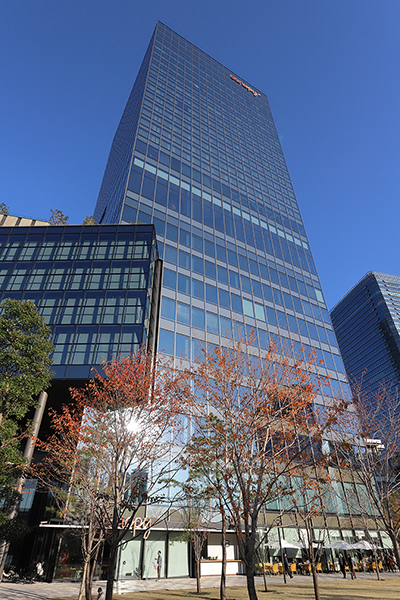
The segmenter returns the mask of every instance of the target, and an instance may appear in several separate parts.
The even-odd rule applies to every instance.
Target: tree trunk
[[[263,577],[264,582],[265,592],[268,592],[267,583],[265,568],[265,565],[263,561],[262,565],[262,569]]]
[[[89,556],[84,562],[84,563],[81,582],[78,596],[78,600],[81,600],[83,596],[83,592],[85,587],[87,577],[87,573],[90,559],[90,554]]]
[[[196,577],[197,589],[197,593],[200,594],[201,590],[200,571],[200,558],[197,558],[196,556]]]
[[[111,547],[110,550],[109,564],[107,580],[106,591],[106,595],[105,600],[112,600],[113,596],[113,588],[115,575],[116,565],[116,561],[117,549]]]
[[[99,542],[97,546],[93,560],[93,562],[90,566],[90,567],[88,571],[88,575],[86,576],[85,595],[86,600],[92,600],[92,593],[93,579],[96,566],[101,543]]]
[[[226,566],[227,562],[226,541],[226,519],[225,512],[221,510],[222,520],[222,566],[220,588],[220,600],[226,600]]]
[[[254,560],[253,560],[251,565],[246,564],[246,572],[247,588],[248,592],[249,600],[258,600],[255,586],[254,575]]]
[[[314,590],[315,600],[321,600],[320,597],[319,586],[318,575],[316,569],[316,567],[314,557],[311,562],[311,568],[313,580],[313,584]]]
[[[373,554],[375,563],[376,572],[378,581],[379,579],[380,581],[380,576],[378,563],[376,551],[374,546]]]
[[[396,534],[395,533],[391,531],[387,531],[392,543],[396,562],[397,564],[397,568],[399,568],[400,570],[400,549]]]

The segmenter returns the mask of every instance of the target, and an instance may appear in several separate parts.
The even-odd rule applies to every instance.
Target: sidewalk
[[[36,583],[32,584],[12,583],[0,583],[0,600],[27,600],[67,598],[77,598],[80,586],[79,582],[57,582],[51,583]],[[124,580],[116,584],[115,593],[140,592],[156,589],[173,590],[196,589],[196,580],[189,578],[172,578],[170,579],[162,579],[159,583],[156,579],[142,580]],[[202,588],[219,587],[220,577],[213,577],[202,577],[201,582]],[[227,586],[247,585],[245,576],[227,576]],[[319,581],[337,581],[338,585],[343,581],[342,574],[319,574]],[[293,579],[288,579],[288,585],[292,582],[303,583],[312,582],[312,577],[296,575]],[[98,586],[105,589],[106,581],[94,582],[92,593],[95,599]],[[283,576],[267,578],[268,583],[283,584]],[[357,577],[361,579],[376,579],[376,574],[359,573]],[[382,573],[382,578],[400,578],[400,573]],[[256,586],[263,586],[263,581],[262,577],[256,577]]]

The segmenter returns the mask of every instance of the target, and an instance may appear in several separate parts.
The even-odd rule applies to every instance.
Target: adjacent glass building
[[[378,393],[384,384],[387,389],[399,388],[400,380],[400,276],[371,271],[364,276],[336,305],[331,312],[332,320],[348,376],[352,385],[362,384],[362,388],[371,395]]]
[[[158,21],[112,144],[94,215],[99,223],[151,223],[155,225],[160,253],[164,259],[164,268],[159,348],[171,355],[194,358],[199,344],[223,344],[236,332],[256,331],[256,345],[262,349],[268,347],[270,337],[279,338],[294,351],[315,349],[323,364],[321,373],[330,375],[333,393],[346,393],[346,377],[315,265],[267,97],[251,83],[222,65]]]
[[[47,406],[57,410],[62,403],[71,401],[69,387],[81,387],[88,379],[92,369],[101,371],[102,362],[115,356],[132,354],[143,344],[155,351],[158,332],[162,263],[158,256],[154,225],[40,226],[33,220],[28,227],[17,223],[15,227],[0,226],[0,300],[11,298],[33,301],[53,333],[52,341],[55,345],[53,370],[55,374],[48,392]],[[18,516],[26,522],[31,531],[25,539],[13,542],[8,557],[8,563],[26,567],[39,556],[47,562],[47,577],[51,579],[58,555],[59,523],[49,525],[48,529],[39,527],[39,523],[51,518],[45,508],[52,498],[43,493],[36,493],[37,479],[27,479]],[[40,429],[40,437],[45,438],[50,431],[50,419],[46,410]]]
[[[0,301],[5,298],[32,300],[53,332],[55,379],[88,380],[92,368],[101,369],[102,362],[116,355],[129,355],[147,342],[154,348],[158,317],[157,310],[161,272],[154,229],[151,225],[106,225],[96,226],[0,227]]]

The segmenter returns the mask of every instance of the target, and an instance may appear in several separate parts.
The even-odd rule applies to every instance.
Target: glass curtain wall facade
[[[5,298],[32,300],[53,332],[53,342],[55,346],[53,370],[57,379],[88,379],[92,368],[100,370],[102,362],[116,355],[127,355],[135,351],[150,338],[155,339],[157,324],[157,316],[154,309],[160,275],[157,265],[158,255],[154,227],[150,225],[106,225],[100,226],[0,227],[0,302]]]
[[[350,383],[356,386],[362,382],[363,387],[371,396],[378,394],[383,384],[388,388],[398,388],[400,381],[400,276],[376,272],[369,272],[338,302],[331,312],[332,320]]]
[[[224,344],[234,333],[255,331],[257,347],[267,349],[271,336],[279,338],[296,351],[314,349],[324,364],[321,373],[330,375],[333,393],[346,393],[346,376],[320,283],[267,97],[253,86],[159,22],[156,27],[113,142],[94,215],[99,222],[133,222],[154,223],[164,268],[159,348],[174,356],[194,357],[199,344]]]

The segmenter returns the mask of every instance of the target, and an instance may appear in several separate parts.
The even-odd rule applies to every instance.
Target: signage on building
[[[254,97],[262,96],[260,95],[262,94],[258,93],[249,86],[234,76],[230,74],[230,78],[239,84],[243,87],[248,91],[252,93]]]

